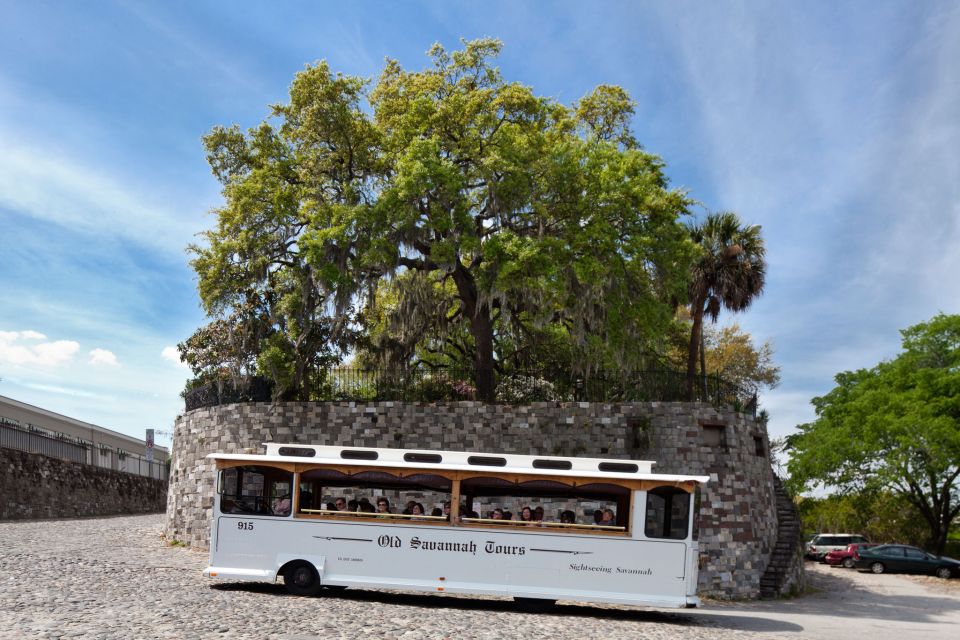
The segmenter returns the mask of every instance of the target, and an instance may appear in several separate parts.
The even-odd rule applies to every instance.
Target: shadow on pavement
[[[935,623],[938,615],[960,613],[960,598],[930,593],[919,585],[922,595],[905,583],[903,576],[859,574],[852,570],[812,567],[808,566],[808,578],[813,593],[791,599],[743,602],[710,602],[702,609],[673,611],[561,602],[543,615],[670,624],[680,628],[687,626],[706,626],[724,629],[764,632],[814,632],[827,626],[841,629],[859,620],[875,620],[914,623]],[[512,600],[462,597],[452,594],[419,594],[363,589],[324,590],[320,597],[325,598],[433,609],[450,609],[513,612],[518,608]],[[281,584],[253,583],[222,583],[210,586],[215,590],[256,592],[279,597],[289,597]]]
[[[561,602],[549,610],[535,615],[542,615],[669,624],[679,627],[692,626],[705,626],[723,628],[748,628],[767,631],[798,631],[802,628],[795,624],[778,620],[737,616],[738,625],[730,626],[731,618],[702,611],[695,613],[691,610],[668,611],[637,608],[617,608],[607,605],[595,605]],[[433,609],[457,609],[467,611],[518,612],[517,604],[508,599],[481,599],[451,595],[401,593],[363,589],[347,589],[343,590],[324,590],[318,597],[323,598]],[[266,594],[281,597],[291,597],[281,584],[255,583],[220,583],[211,585],[212,589],[223,591],[240,591]]]

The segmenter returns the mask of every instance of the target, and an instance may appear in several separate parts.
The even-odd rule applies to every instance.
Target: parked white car
[[[831,551],[845,549],[848,545],[856,543],[868,543],[869,541],[865,536],[857,534],[841,533],[823,533],[815,536],[809,543],[806,550],[806,558],[823,561],[824,557]]]

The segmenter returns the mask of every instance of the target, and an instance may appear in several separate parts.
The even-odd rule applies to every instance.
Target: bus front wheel
[[[530,598],[514,597],[515,604],[520,611],[531,613],[541,613],[551,610],[555,604],[557,600],[550,599]]]
[[[283,573],[285,587],[288,592],[294,595],[303,596],[312,596],[317,594],[320,590],[322,586],[317,571],[311,563],[304,561],[296,561],[288,564]]]

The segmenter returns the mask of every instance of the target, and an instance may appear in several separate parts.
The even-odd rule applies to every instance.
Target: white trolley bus
[[[210,565],[203,573],[211,578],[233,581],[283,581],[288,592],[313,596],[323,587],[359,587],[509,596],[529,607],[543,606],[557,599],[666,607],[695,607],[699,550],[695,535],[696,487],[708,477],[653,474],[653,462],[441,451],[266,444],[266,455],[210,454],[218,470],[210,543]]]

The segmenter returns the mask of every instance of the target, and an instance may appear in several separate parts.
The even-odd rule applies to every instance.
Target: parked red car
[[[825,555],[824,559],[827,564],[834,566],[841,565],[846,568],[853,568],[856,562],[859,558],[858,551],[867,548],[879,546],[879,543],[854,543],[849,545],[844,549],[831,551]]]

